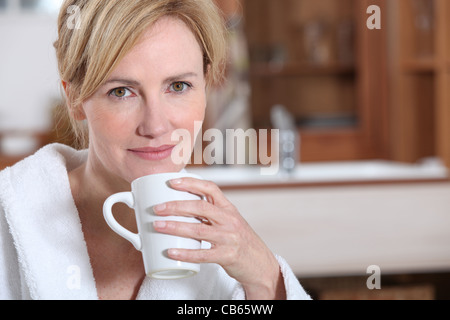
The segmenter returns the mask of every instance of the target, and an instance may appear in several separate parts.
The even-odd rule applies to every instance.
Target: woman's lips
[[[138,148],[132,149],[128,149],[128,152],[129,151],[140,158],[146,160],[156,161],[163,160],[171,156],[173,150],[175,146],[173,145],[163,145],[165,146],[155,147],[157,148],[151,147]]]

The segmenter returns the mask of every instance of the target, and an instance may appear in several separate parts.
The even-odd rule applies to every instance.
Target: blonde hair
[[[220,82],[223,77],[226,52],[226,30],[221,16],[213,0],[65,0],[61,8],[58,21],[58,40],[54,43],[61,80],[67,83],[69,87],[67,98],[67,109],[74,133],[81,148],[87,146],[87,130],[73,116],[69,108],[74,109],[80,107],[83,102],[96,92],[121,60],[135,45],[144,31],[161,18],[169,16],[177,18],[184,22],[196,37],[204,55],[204,69],[206,80],[209,85]],[[73,24],[73,17],[71,13],[74,8],[79,12],[77,24]]]

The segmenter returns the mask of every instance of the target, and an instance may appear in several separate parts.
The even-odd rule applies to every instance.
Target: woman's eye
[[[184,82],[176,82],[172,84],[171,83],[170,89],[171,89],[170,91],[177,93],[181,93],[185,91],[186,89],[191,87],[190,85]]]
[[[112,95],[118,98],[126,98],[132,95],[131,91],[126,88],[122,87],[114,89],[110,92],[110,95]]]

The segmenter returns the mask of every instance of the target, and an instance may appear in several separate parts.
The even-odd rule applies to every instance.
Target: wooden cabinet
[[[252,119],[254,128],[270,128],[270,110],[273,105],[282,104],[294,115],[301,135],[301,161],[340,160],[350,160],[374,158],[386,158],[390,156],[389,149],[388,128],[387,53],[386,29],[370,30],[365,26],[368,18],[367,9],[371,4],[378,4],[383,11],[386,6],[386,1],[347,0],[243,0],[244,14],[251,59],[250,81],[252,86]]]
[[[392,82],[391,108],[393,157],[397,160],[411,162],[427,156],[439,156],[450,167],[450,37],[450,2],[446,0],[398,0],[400,1],[389,1],[388,11],[392,13],[389,18],[389,29],[392,30],[390,41],[390,49],[392,72]]]
[[[336,160],[352,160],[372,158],[381,158],[399,161],[414,162],[426,157],[440,157],[450,168],[450,1],[446,0],[277,0],[244,0],[246,29],[251,55],[252,113],[254,127],[270,127],[270,108],[276,104],[283,104],[294,114],[301,134],[301,161]],[[381,11],[381,29],[369,30],[366,25],[368,17],[367,8],[371,5],[377,5]]]

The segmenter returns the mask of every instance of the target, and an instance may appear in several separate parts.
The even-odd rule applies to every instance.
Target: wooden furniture
[[[301,136],[301,161],[338,160],[350,160],[376,158],[390,158],[389,144],[387,78],[386,27],[379,30],[370,30],[365,26],[368,18],[367,9],[372,4],[378,4],[383,12],[386,7],[386,1],[346,0],[281,0],[277,1],[265,0],[243,0],[243,6],[251,59],[250,79],[252,87],[252,109],[253,127],[258,128],[270,128],[270,108],[276,104],[283,104],[295,116]],[[381,16],[385,26],[385,16]]]
[[[450,35],[450,3],[446,0],[401,0],[389,2],[387,9],[392,13],[389,17],[390,39],[389,45],[391,58],[392,74],[391,116],[392,132],[393,158],[402,161],[413,161],[428,156],[439,156],[450,167]]]
[[[1,155],[0,158],[0,171],[4,169],[13,165],[22,159],[22,157],[12,157]]]
[[[397,1],[375,0],[320,0],[243,0],[245,11],[246,27],[251,55],[252,112],[254,127],[270,128],[270,108],[275,104],[283,104],[295,115],[302,138],[300,161],[337,160],[351,160],[373,158],[381,158],[400,161],[415,162],[426,157],[440,157],[450,168],[450,37],[450,2],[445,0],[401,0]],[[381,30],[369,30],[366,25],[369,15],[367,9],[372,4],[381,8]]]

